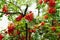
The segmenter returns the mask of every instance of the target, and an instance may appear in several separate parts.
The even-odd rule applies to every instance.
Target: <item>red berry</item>
[[[0,40],[2,40],[4,38],[2,34],[0,34]]]
[[[50,7],[54,7],[56,4],[55,0],[49,0],[49,5]]]
[[[56,12],[56,8],[54,8],[50,7],[48,11],[50,15],[51,14],[54,14]]]
[[[16,21],[20,21],[23,17],[24,16],[20,15],[16,18]]]
[[[53,31],[56,31],[56,27],[51,27],[52,32]]]
[[[36,30],[35,29],[31,29],[27,31],[31,33],[34,32],[35,34]]]
[[[30,13],[26,15],[25,18],[26,19],[29,21],[32,21],[34,17],[33,18],[33,13]]]
[[[45,14],[44,19],[48,19],[48,15],[46,15]]]
[[[21,40],[25,40],[26,37],[24,36],[22,36]]]
[[[45,22],[41,22],[41,26],[44,26],[45,24]]]
[[[28,30],[28,32],[32,33],[32,30]]]
[[[15,28],[15,26],[12,22],[8,27],[8,32],[9,34],[13,32]]]
[[[4,13],[8,12],[8,8],[6,4],[3,6],[2,12],[6,12]]]
[[[17,31],[17,34],[20,35],[20,31]]]
[[[38,3],[41,4],[43,3],[43,0],[39,0]]]
[[[36,29],[34,29],[31,31],[35,33],[36,31]]]
[[[44,0],[44,3],[46,3],[50,0]]]

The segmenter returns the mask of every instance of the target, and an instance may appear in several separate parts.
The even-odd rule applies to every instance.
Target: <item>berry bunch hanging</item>
[[[25,17],[25,19],[29,20],[27,21],[32,21],[34,18],[32,11],[31,13],[27,14]]]
[[[16,21],[19,21],[23,18],[24,18],[31,22],[34,18],[33,13],[31,12],[28,14],[27,14],[23,17],[23,15],[19,15],[16,19]]]
[[[56,7],[55,9],[56,1],[54,0],[49,0],[48,3],[49,7],[48,12],[50,14],[55,14],[56,12]]]
[[[2,12],[6,13],[7,11],[8,13],[8,8],[7,4],[5,4],[2,9]]]

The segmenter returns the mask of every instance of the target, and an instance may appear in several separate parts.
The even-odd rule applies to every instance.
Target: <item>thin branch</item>
[[[21,14],[23,13],[17,12],[7,12],[4,14]],[[1,11],[0,11],[0,13],[5,13]]]
[[[24,12],[24,16],[25,16],[28,8],[28,4],[27,3],[26,8]]]

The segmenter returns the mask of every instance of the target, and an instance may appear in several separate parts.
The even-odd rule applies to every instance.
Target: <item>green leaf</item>
[[[59,9],[60,9],[60,3],[59,1],[56,5],[56,8]]]
[[[40,3],[38,6],[37,4],[37,8],[40,9],[41,7]]]

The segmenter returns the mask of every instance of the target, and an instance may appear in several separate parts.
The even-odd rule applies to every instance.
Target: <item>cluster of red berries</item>
[[[55,14],[56,10],[56,8],[54,8],[50,7],[48,11],[50,15],[51,14]]]
[[[1,33],[0,36],[0,40],[2,40],[4,37]]]
[[[3,11],[7,17],[8,13],[8,5],[6,4],[5,3],[2,9],[2,13]]]
[[[8,27],[8,31],[6,32],[10,35],[12,34],[14,37],[15,35],[19,35],[20,34],[20,31],[17,30],[15,30],[15,25],[13,23],[10,23]],[[14,33],[16,33],[14,34]],[[15,31],[15,32],[14,32]]]
[[[56,7],[55,9],[56,3],[56,1],[54,0],[39,0],[38,2],[39,4],[46,3],[48,4],[49,8],[48,9],[48,13],[51,14],[55,14],[56,12]],[[52,31],[56,31],[56,27],[52,26],[51,29]],[[47,19],[48,17],[47,13],[44,17],[44,19]],[[45,25],[45,22],[41,22],[41,24],[40,22],[41,26]]]
[[[12,23],[10,24],[9,24],[8,28],[8,32],[9,34],[13,32],[15,28],[14,24]]]
[[[49,7],[48,9],[48,13],[51,14],[55,14],[56,12],[56,7],[55,9],[56,1],[54,0],[38,0],[39,5],[40,4],[45,3],[47,3]],[[48,15],[46,15],[45,14],[44,19],[47,19],[48,17]]]
[[[51,29],[52,31],[56,31],[56,27],[54,26],[52,26]]]
[[[44,15],[44,19],[48,19],[48,15]]]
[[[2,9],[2,12],[6,13],[7,11],[8,13],[8,6],[5,4]]]
[[[29,20],[27,21],[32,21],[33,19],[33,13],[31,12],[25,16],[25,19]],[[2,12],[7,13],[8,11],[8,6],[5,4],[2,9]],[[23,15],[19,15],[16,19],[16,21],[20,21],[23,17]]]
[[[30,20],[28,21],[32,21],[34,17],[33,18],[33,13],[29,13],[31,14],[27,14],[25,17],[25,19]]]
[[[45,25],[45,22],[42,22],[40,23],[42,27],[43,26]]]
[[[19,15],[16,19],[16,21],[20,21],[23,17],[23,15]]]
[[[49,0],[48,6],[49,5],[48,13],[51,14],[55,14],[56,10],[55,5],[56,5],[56,1],[54,0]]]
[[[29,30],[28,31],[28,32],[33,33],[37,32],[36,31],[36,29],[31,29]]]
[[[38,0],[38,4],[42,4],[43,2],[46,3],[50,0]]]
[[[42,4],[43,2],[43,0],[38,0],[38,4]]]
[[[54,0],[49,0],[48,6],[49,5],[48,13],[51,14],[55,14],[56,12],[56,7],[55,9],[56,3],[56,1]],[[56,31],[56,27],[54,26],[52,26],[51,29],[52,31]]]
[[[34,17],[33,18],[33,13],[31,11],[30,13],[24,16],[24,18],[28,20],[28,21],[32,21]],[[20,21],[23,17],[23,15],[19,15],[16,19],[16,21]]]

